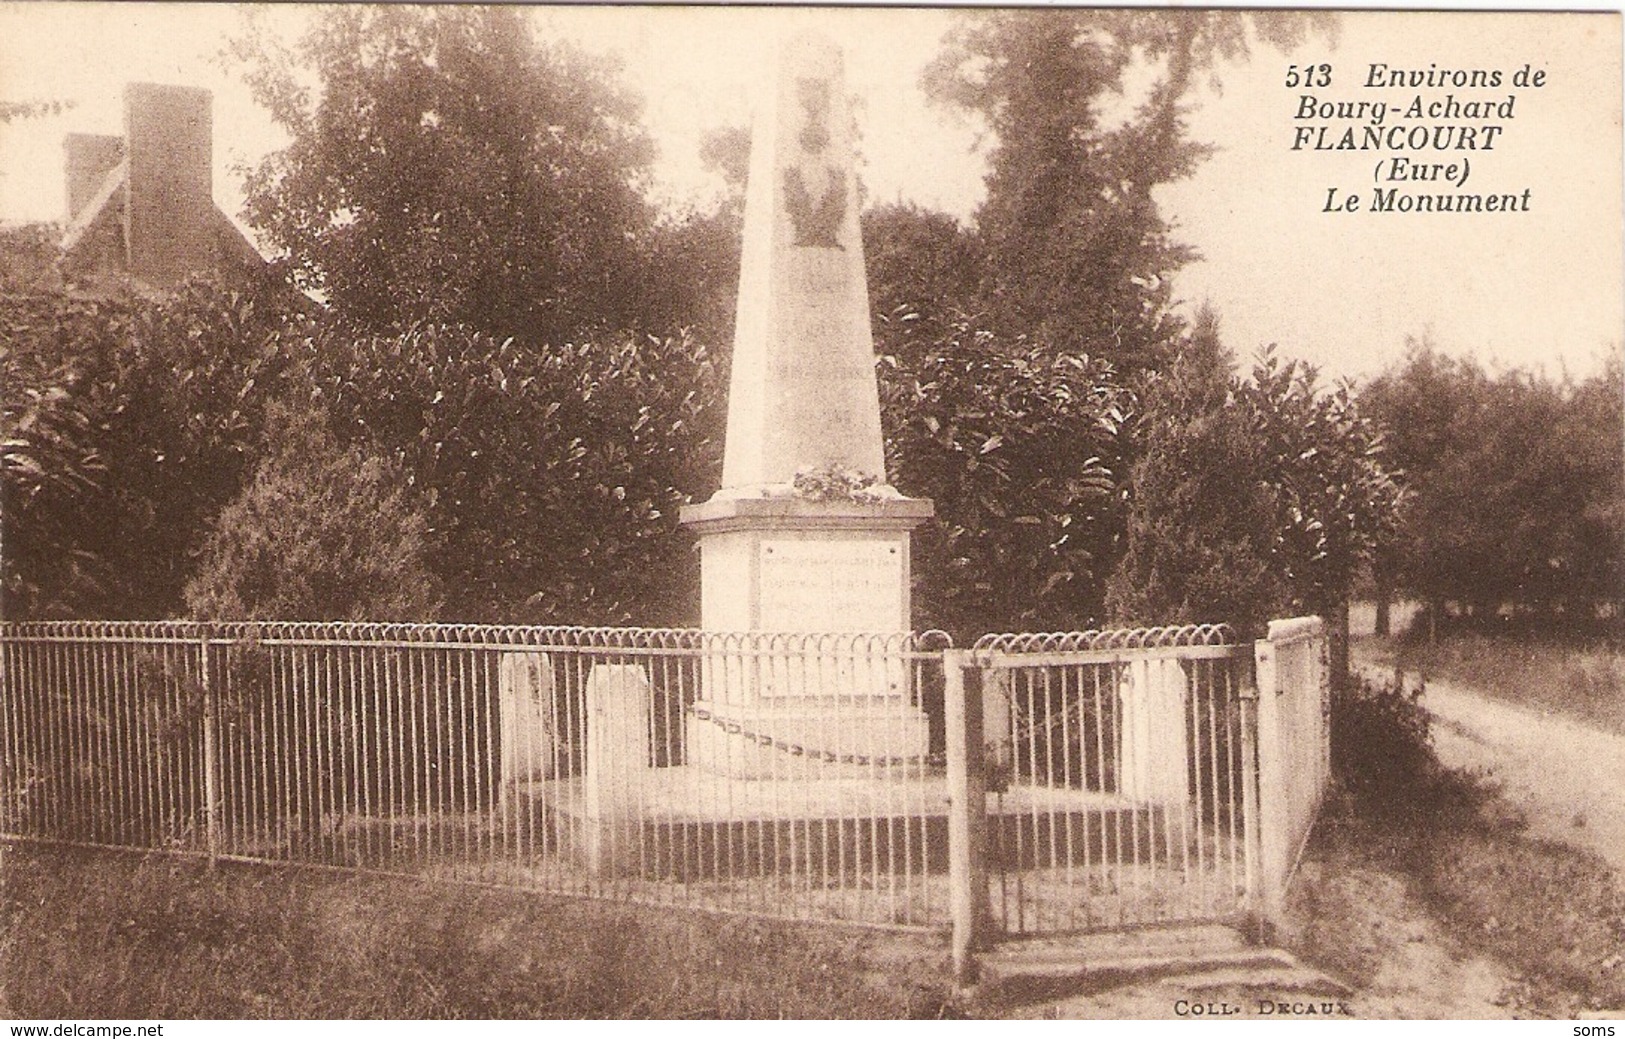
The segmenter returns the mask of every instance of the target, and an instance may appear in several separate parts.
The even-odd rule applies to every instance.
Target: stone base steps
[[[1194,925],[1057,938],[1011,940],[981,956],[977,981],[969,997],[977,1015],[1027,1017],[1091,1015],[1068,1013],[1068,1006],[1130,987],[1156,987],[1168,990],[1169,1017],[1184,1016],[1174,1011],[1175,1000],[1184,1000],[1186,1010],[1201,1004],[1197,1017],[1228,1003],[1256,1017],[1259,1002],[1339,999],[1350,994],[1348,986],[1303,963],[1285,950],[1250,944],[1236,928],[1219,925]]]

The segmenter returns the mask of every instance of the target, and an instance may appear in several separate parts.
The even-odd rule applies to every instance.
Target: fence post
[[[634,810],[647,782],[651,759],[649,715],[651,688],[647,671],[642,664],[595,663],[590,670],[585,691],[586,725],[586,755],[583,771],[583,803],[586,866],[594,881],[603,880],[630,867],[635,861],[642,823]]]
[[[1261,857],[1259,741],[1258,736],[1260,687],[1255,654],[1235,658],[1240,671],[1239,705],[1241,714],[1244,878],[1247,904],[1252,913],[1261,915],[1263,908]]]
[[[1319,771],[1316,778],[1315,813],[1317,817],[1324,800],[1324,795],[1331,781],[1331,731],[1332,697],[1347,692],[1348,664],[1346,654],[1343,661],[1343,673],[1329,672],[1330,663],[1324,650],[1319,656],[1320,671],[1318,685],[1320,716],[1318,759]],[[1345,622],[1343,638],[1347,639],[1347,626]]]
[[[950,898],[954,974],[958,984],[969,984],[975,977],[974,953],[983,944],[988,921],[986,853],[987,847],[985,758],[980,687],[968,694],[964,675],[971,666],[971,654],[963,650],[948,650],[944,652]]]
[[[205,831],[209,868],[216,868],[219,852],[219,801],[216,741],[215,707],[210,670],[210,644],[208,628],[204,628],[200,648],[200,668],[202,695],[202,734],[203,738]]]
[[[1287,868],[1286,857],[1287,833],[1286,805],[1287,783],[1291,780],[1282,757],[1280,734],[1280,695],[1275,644],[1267,638],[1255,642],[1256,710],[1256,734],[1258,767],[1259,907],[1266,920],[1277,921],[1281,914]]]

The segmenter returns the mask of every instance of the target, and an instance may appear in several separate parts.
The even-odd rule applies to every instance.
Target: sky
[[[1249,60],[1218,66],[1217,83],[1192,100],[1190,133],[1217,149],[1193,176],[1157,196],[1176,233],[1203,257],[1176,275],[1175,292],[1188,308],[1208,301],[1219,311],[1225,342],[1243,360],[1270,342],[1334,376],[1370,377],[1402,357],[1407,337],[1426,338],[1448,353],[1469,353],[1494,366],[1590,374],[1625,335],[1625,223],[1622,219],[1621,24],[1618,15],[1475,13],[1342,12],[1335,41],[1316,40],[1289,55],[1256,46]],[[660,150],[652,191],[662,205],[705,207],[721,186],[698,162],[698,140],[711,127],[748,124],[778,34],[793,23],[814,24],[846,47],[848,84],[857,101],[863,181],[872,202],[909,201],[969,220],[982,193],[984,134],[969,119],[928,102],[919,79],[957,14],[944,9],[651,8],[537,8],[538,28],[620,60],[623,78],[646,99],[646,120]],[[119,133],[123,83],[144,80],[200,85],[215,92],[216,200],[233,215],[241,205],[243,171],[285,141],[222,56],[225,41],[244,27],[244,10],[228,5],[0,3],[0,99],[62,99],[74,105],[63,115],[0,126],[0,221],[62,219],[61,137],[69,131]],[[1513,100],[1512,116],[1406,119],[1390,110],[1380,126],[1447,123],[1503,127],[1490,152],[1292,150],[1296,135],[1325,125],[1333,142],[1372,118],[1297,118],[1310,105],[1380,101]],[[1528,213],[1370,213],[1376,189],[1530,195]],[[1371,64],[1421,73],[1479,69],[1502,73],[1500,88],[1367,87]],[[1469,163],[1463,186],[1388,180],[1394,156],[1421,163]],[[294,36],[309,19],[307,7],[278,5],[259,13],[271,29]],[[1330,64],[1331,87],[1287,86],[1288,67]],[[1526,64],[1547,74],[1542,86],[1513,87],[1512,76]],[[1332,189],[1361,203],[1359,212],[1326,212]]]

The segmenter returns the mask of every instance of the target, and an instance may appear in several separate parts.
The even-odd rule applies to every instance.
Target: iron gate
[[[1231,918],[1246,910],[1247,868],[1241,665],[1252,655],[1222,626],[1056,636],[1002,636],[984,639],[972,656],[979,672],[987,782],[987,853],[989,894],[994,923],[1005,934],[1053,933],[1157,923]]]

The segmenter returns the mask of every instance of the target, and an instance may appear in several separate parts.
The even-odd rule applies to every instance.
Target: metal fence
[[[941,636],[712,635],[693,631],[351,624],[27,623],[0,625],[0,832],[11,837],[191,853],[232,860],[318,864],[793,917],[929,926],[945,923],[945,810],[940,756]]]
[[[0,836],[271,863],[313,864],[774,916],[908,927],[954,926],[957,954],[995,933],[1019,936],[1274,912],[1329,780],[1329,692],[1324,625],[1311,618],[1272,623],[1269,640],[1243,645],[1223,626],[991,637],[956,651],[945,636],[721,634],[682,630],[354,624],[0,623]]]

